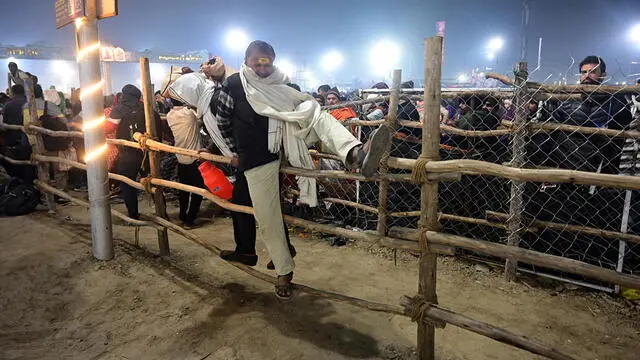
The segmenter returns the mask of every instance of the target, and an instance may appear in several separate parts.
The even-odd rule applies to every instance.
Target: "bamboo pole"
[[[326,110],[327,111],[341,108],[348,107],[363,105],[368,104],[380,102],[383,102],[389,100],[390,96],[382,96],[380,97],[379,97],[348,102],[343,102],[339,104],[335,105],[325,106],[321,107],[322,110]]]
[[[448,125],[441,125],[441,129],[444,133],[458,135],[468,137],[491,137],[509,135],[513,132],[511,129],[482,130],[464,130]],[[404,126],[408,126],[403,123],[402,124]]]
[[[82,163],[58,157],[40,155],[37,154],[33,156],[34,160],[41,162],[49,162],[62,163],[87,171],[87,165]],[[114,180],[118,181],[123,182],[139,190],[146,190],[144,186],[140,183],[130,179],[125,176],[113,173],[108,173],[108,178]],[[151,189],[152,192],[155,192],[155,189]]]
[[[216,155],[205,152],[195,151],[168,145],[156,140],[150,139],[146,139],[146,146],[155,151],[168,152],[176,154],[185,155],[201,159],[213,161],[219,163],[230,164],[232,158],[223,156]],[[140,141],[144,137],[139,133],[134,133],[133,137],[136,141]]]
[[[25,94],[27,99],[27,107],[29,115],[29,122],[28,127],[30,123],[34,123],[39,124],[39,117],[36,102],[34,85],[31,78],[24,79]],[[50,164],[46,162],[41,162],[37,164],[37,178],[41,181],[47,183],[51,182],[50,175]],[[34,154],[46,154],[46,150],[44,146],[43,136],[38,133],[34,133],[35,142],[32,150]],[[55,212],[56,208],[56,204],[54,196],[48,193],[45,196],[46,205],[50,212]],[[29,133],[27,130],[25,133]]]
[[[577,232],[609,239],[616,241],[622,240],[635,243],[640,245],[640,236],[626,233],[604,230],[587,226],[566,224],[557,223],[532,219],[523,219],[524,223],[529,227],[546,228],[561,231]],[[508,219],[508,214],[491,211],[486,211],[486,217],[500,220],[504,220]]]
[[[569,183],[583,185],[599,186],[607,188],[616,188],[634,190],[640,190],[640,177],[627,176],[610,174],[603,174],[573,170],[557,169],[522,169],[476,160],[459,159],[461,160],[450,160],[426,163],[426,168],[429,173],[459,173],[467,175],[477,175],[494,176],[509,179],[532,182]],[[394,163],[398,168],[407,169],[411,169],[416,160],[395,158]]]
[[[490,243],[452,235],[442,234],[446,237],[437,237],[438,233],[428,232],[430,243],[461,248],[485,255],[503,257],[512,256],[522,262],[568,272],[634,288],[640,287],[640,277],[631,275],[622,274],[577,261],[556,256],[539,253],[535,251],[509,247],[505,245]],[[383,237],[366,232],[359,232],[313,222],[285,215],[284,218],[287,223],[305,228],[312,231],[317,231],[344,237],[355,240],[375,243],[400,249],[412,251],[418,251],[418,245],[413,242],[395,238]],[[227,210],[245,213],[253,215],[253,208],[234,204],[222,199],[203,189],[175,182],[158,179],[150,179],[153,185],[168,187],[201,195]],[[136,188],[144,188],[141,183],[137,183]],[[63,163],[69,160],[61,159]]]
[[[146,133],[152,139],[159,139],[159,129],[156,128],[156,124],[153,104],[154,104],[153,90],[150,78],[149,59],[143,56],[139,61],[142,83],[142,88],[144,107],[145,111]],[[165,199],[162,191],[156,191],[153,195],[156,215],[168,220]],[[168,235],[166,229],[158,229],[158,236],[159,252],[160,256],[168,256],[170,252],[168,239]],[[150,172],[152,177],[157,178],[161,178],[160,169],[160,161],[158,153],[151,151],[149,154]]]
[[[492,325],[481,322],[442,308],[435,306],[431,306],[424,312],[427,317],[444,322],[493,339],[499,342],[506,344],[537,354],[560,360],[574,360],[571,357],[536,341],[510,332]],[[405,316],[409,316],[409,309],[396,306],[372,302],[365,300],[310,287],[300,284],[294,284],[295,288],[306,293],[335,301],[343,302],[351,305],[373,311]],[[221,249],[201,239],[191,232],[183,229],[165,219],[152,215],[141,214],[141,218],[149,219],[149,221],[144,221],[132,219],[115,210],[111,210],[113,215],[133,225],[140,226],[149,226],[159,228],[167,228],[179,234],[210,251],[214,255],[219,256]],[[268,283],[275,284],[277,279],[240,263],[226,262],[229,264],[252,276]],[[73,197],[42,182],[36,180],[36,185],[44,191],[57,194],[81,206],[89,208],[89,203]],[[301,219],[297,220],[302,220],[300,224],[311,223]]]
[[[636,85],[626,86],[598,85],[587,85],[583,84],[573,85],[548,85],[535,82],[527,82],[528,88],[544,91],[550,93],[574,93],[589,94],[593,93],[608,94],[640,94],[640,86]],[[508,76],[489,72],[491,73],[486,73],[486,78],[496,79],[507,85],[514,85],[514,82]]]
[[[462,316],[448,310],[432,306],[425,312],[428,317],[436,319],[490,338],[505,344],[508,344],[513,346],[550,359],[559,360],[577,360],[577,358],[563,353],[553,348],[534,340],[508,332],[493,326],[488,326],[476,320]],[[426,318],[425,321],[430,321]]]
[[[385,151],[380,162],[379,175],[383,177],[379,184],[379,190],[377,218],[377,231],[380,236],[385,236],[388,228],[387,222],[389,181],[388,179],[384,179],[384,176],[388,174],[388,164],[389,154],[394,142],[390,142],[389,147]],[[401,84],[401,70],[397,69],[393,71],[392,86],[389,104],[389,110],[388,115],[385,121],[391,132],[394,132],[397,127],[397,117]]]
[[[462,248],[478,254],[503,258],[512,258],[525,263],[557,270],[588,277],[594,279],[631,288],[640,288],[640,276],[619,273],[614,270],[604,269],[600,267],[571,259],[542,253],[536,251],[513,247],[496,243],[492,243],[487,241],[481,241],[454,235],[440,233],[429,231],[427,235],[432,242],[438,244]]]
[[[561,131],[591,135],[598,135],[612,137],[640,139],[640,131],[628,130],[629,131],[612,129],[589,127],[579,126],[549,122],[541,122],[537,123],[533,123],[527,124],[527,128],[534,133],[557,131]],[[514,126],[513,122],[506,120],[502,120],[502,125],[508,127],[512,127]]]
[[[526,62],[520,62],[516,65],[515,72],[516,76],[515,83],[516,87],[515,98],[516,115],[514,120],[514,133],[512,139],[512,155],[511,166],[520,168],[524,163],[526,139],[526,120],[528,115],[527,106],[527,90],[526,83],[528,76],[528,67]],[[522,228],[523,196],[525,183],[517,180],[512,180],[511,183],[509,209],[509,214],[507,234],[507,244],[510,246],[518,247],[521,239],[520,234]],[[505,264],[505,279],[508,281],[516,281],[517,261],[512,258],[507,258]]]
[[[319,201],[324,201],[345,206],[351,207],[353,208],[362,210],[373,214],[378,214],[379,210],[379,209],[374,207],[365,205],[350,201],[336,198],[323,198]]]
[[[344,179],[349,180],[372,181],[377,181],[381,178],[389,179],[389,181],[400,181],[407,182],[411,180],[409,174],[390,174],[383,177],[376,175],[371,178],[366,178],[358,174],[340,171],[303,169],[290,167],[283,167],[280,172],[295,175],[313,177],[320,177]],[[182,154],[202,159],[226,164],[230,163],[230,158],[203,152],[194,151],[172,146],[150,139],[146,139],[146,144],[149,150],[156,151],[162,151],[176,154]],[[83,133],[71,131],[54,131],[35,126],[29,126],[30,130],[44,134],[59,137],[82,137]],[[461,173],[434,173],[428,175],[428,180],[451,181],[460,181]],[[108,144],[125,146],[137,149],[144,150],[141,145],[137,142],[120,139],[106,139]],[[414,160],[390,157],[388,161],[389,167],[400,169],[411,169],[411,166],[403,162],[403,160],[413,161]],[[314,156],[325,158],[337,159],[336,155],[319,153],[310,149],[310,153]],[[11,130],[25,131],[24,126],[14,125],[1,125],[0,128]],[[139,141],[142,135],[136,132],[133,137]]]
[[[428,164],[439,161],[440,135],[441,78],[442,66],[442,52],[443,38],[437,36],[426,39],[425,44],[425,67],[424,71],[425,85],[424,98],[425,102],[421,157],[427,158]],[[418,293],[429,304],[437,304],[436,286],[437,256],[429,247],[430,238],[426,236],[427,231],[435,231],[439,230],[438,217],[438,181],[427,181],[421,184],[421,203],[420,232],[424,234],[420,240],[419,279]],[[417,343],[418,347],[418,356],[420,360],[435,360],[435,324],[421,321],[418,325]]]
[[[16,160],[12,158],[8,157],[4,155],[0,154],[0,159],[4,160],[12,164],[17,165],[37,165],[37,162],[35,162],[31,160]]]
[[[89,203],[69,195],[63,191],[62,191],[51,186],[41,181],[37,180],[33,183],[44,192],[52,193],[60,197],[68,200],[76,204],[90,209],[91,207]],[[111,209],[110,213],[131,225],[138,226],[147,226],[156,228],[160,228],[162,227],[151,222],[144,221],[138,220],[131,218],[120,212],[116,210]]]

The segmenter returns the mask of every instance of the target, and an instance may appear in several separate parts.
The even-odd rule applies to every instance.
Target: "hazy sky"
[[[436,21],[444,19],[447,23],[445,51],[445,76],[453,76],[477,66],[495,66],[494,62],[487,60],[485,46],[489,38],[496,35],[504,37],[506,47],[497,55],[498,67],[506,72],[518,58],[520,50],[521,5],[519,0],[410,0],[384,1],[366,0],[324,1],[263,0],[259,1],[238,0],[225,2],[189,0],[120,0],[120,16],[100,21],[100,31],[104,42],[132,50],[154,48],[169,51],[184,51],[206,49],[213,53],[222,55],[230,62],[235,62],[238,55],[227,48],[224,41],[225,32],[232,28],[241,28],[254,39],[263,39],[273,44],[279,57],[315,69],[319,77],[350,80],[356,77],[372,81],[377,77],[371,71],[370,49],[377,40],[384,38],[397,42],[402,50],[400,64],[406,79],[422,77],[423,38],[433,35]],[[551,71],[555,67],[569,66],[571,55],[578,61],[587,54],[599,54],[607,60],[610,69],[621,68],[625,72],[632,71],[631,60],[640,60],[640,45],[634,47],[628,40],[628,33],[633,24],[640,24],[640,0],[533,0],[529,35],[531,43],[528,60],[532,64],[536,62],[537,38],[543,37],[543,65]],[[56,31],[54,24],[54,0],[3,0],[0,27],[0,44],[24,45],[40,41],[54,45],[73,47],[72,26]],[[334,48],[345,54],[343,67],[331,74],[324,73],[319,65],[322,54]]]

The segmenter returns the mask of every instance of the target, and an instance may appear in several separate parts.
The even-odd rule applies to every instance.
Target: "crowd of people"
[[[300,177],[281,177],[279,170],[282,161],[299,168],[359,171],[366,177],[374,176],[385,149],[392,148],[391,156],[416,159],[419,155],[422,133],[421,127],[401,126],[393,132],[386,126],[375,127],[344,125],[349,120],[381,120],[389,114],[389,104],[385,99],[359,107],[344,105],[345,97],[336,87],[322,85],[314,93],[304,93],[273,65],[277,53],[267,42],[255,41],[246,50],[244,63],[238,72],[227,66],[220,57],[214,57],[195,71],[187,67],[173,67],[154,97],[156,127],[163,142],[189,150],[209,152],[233,158],[231,166],[223,169],[234,182],[232,203],[254,207],[256,216],[233,212],[232,216],[236,249],[221,253],[222,259],[255,266],[258,259],[255,248],[257,227],[272,259],[267,266],[278,274],[276,296],[287,299],[291,297],[295,250],[283,221],[280,190],[284,182],[299,189],[296,205],[310,207],[317,206],[318,192],[343,198],[357,197],[354,182]],[[67,98],[53,87],[43,91],[35,76],[9,63],[9,91],[0,94],[0,117],[6,125],[27,125],[36,121],[52,129],[81,129],[83,108],[76,90]],[[527,143],[527,160],[529,164],[605,173],[618,173],[622,142],[557,132],[531,136]],[[629,99],[622,96],[586,96],[579,101],[539,101],[532,99],[527,105],[528,121],[552,121],[574,125],[627,130],[632,125]],[[515,118],[516,109],[511,100],[485,96],[481,97],[462,97],[441,103],[441,124],[465,130],[495,130]],[[105,97],[105,137],[133,141],[133,133],[146,131],[142,92],[135,86],[127,83],[118,94]],[[508,161],[511,157],[507,137],[465,137],[442,132],[441,149],[494,162]],[[107,155],[108,170],[135,180],[147,175],[149,167],[142,151],[129,147],[109,145]],[[190,156],[166,154],[163,163],[163,177],[189,185],[204,188],[205,182],[199,169],[201,160]],[[20,131],[2,130],[2,154],[17,160],[30,159],[35,138]],[[178,191],[179,221],[186,230],[196,227],[202,197],[188,192]],[[606,76],[606,64],[600,57],[590,56],[580,63],[581,84],[602,84]],[[130,218],[139,219],[138,191],[125,183],[111,182],[112,195],[122,197]],[[57,187],[68,191],[70,181],[75,189],[85,186],[83,176],[68,167],[59,165],[50,171]],[[72,140],[46,149],[48,154],[75,160],[83,158],[83,141]],[[398,105],[397,118],[422,123],[422,102],[403,97]],[[2,161],[7,174],[30,184],[36,177],[36,168]],[[25,83],[33,83],[39,119],[30,119],[26,106]],[[315,162],[308,153],[310,148],[337,155],[340,160],[324,159]],[[395,192],[399,203],[411,193]],[[413,81],[401,84],[404,89],[414,89]],[[390,89],[382,82],[374,85],[373,89]],[[375,93],[366,96],[374,99],[382,95]],[[334,206],[341,211],[349,212],[349,208]],[[331,107],[322,112],[320,106]]]

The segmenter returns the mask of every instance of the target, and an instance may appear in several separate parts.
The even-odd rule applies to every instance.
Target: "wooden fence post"
[[[397,116],[401,83],[401,76],[402,72],[399,68],[393,71],[391,94],[390,92],[389,109],[385,125],[391,129],[392,133],[396,130],[398,122]],[[380,236],[386,236],[388,228],[387,217],[388,219],[388,198],[389,180],[381,180],[379,183],[379,201],[378,208],[377,231]],[[389,146],[389,147],[381,159],[380,174],[383,175],[388,172],[388,164],[389,154],[393,146],[393,140]]]
[[[161,141],[158,137],[158,130],[156,127],[154,108],[154,100],[153,91],[150,78],[149,59],[145,57],[139,58],[142,84],[142,89],[145,113],[147,135],[154,139]],[[157,216],[168,219],[165,200],[162,188],[156,188],[154,195],[155,212]],[[168,256],[170,252],[168,239],[167,228],[161,229],[157,230],[158,234],[159,252],[160,256]],[[159,155],[156,151],[149,151],[150,173],[152,178],[161,179]]]
[[[422,132],[422,144],[421,157],[430,162],[439,160],[440,138],[441,75],[443,37],[436,36],[426,39],[425,44],[424,118]],[[436,286],[437,254],[431,251],[426,236],[426,231],[439,231],[438,214],[438,181],[431,181],[425,180],[421,185],[421,212],[419,225],[421,234],[420,243],[419,276],[419,295],[428,303],[437,304]],[[421,321],[418,325],[418,332],[417,339],[419,360],[435,360],[435,327],[433,323]]]
[[[32,152],[35,154],[47,155],[44,145],[42,133],[31,133],[28,129],[28,125],[40,125],[35,96],[35,91],[33,82],[30,78],[24,80],[25,94],[27,98],[27,102],[29,117],[29,123],[24,123],[25,127],[25,131],[30,139],[29,142],[33,144]],[[38,162],[36,169],[38,179],[48,184],[50,183],[50,167],[56,165],[46,162]],[[56,208],[56,204],[54,195],[50,193],[45,193],[46,204],[50,212],[55,212]]]
[[[526,62],[519,62],[515,68],[515,98],[514,105],[516,110],[514,122],[514,131],[512,139],[512,158],[510,166],[516,168],[522,167],[525,159],[526,134],[527,110],[527,90],[526,83],[528,76],[528,66]],[[523,195],[525,182],[521,181],[512,180],[511,183],[509,217],[507,222],[508,228],[507,245],[518,247],[521,239],[521,232],[523,229],[522,221],[523,203]],[[507,281],[515,281],[517,273],[517,260],[511,258],[507,258],[505,264],[505,277]]]

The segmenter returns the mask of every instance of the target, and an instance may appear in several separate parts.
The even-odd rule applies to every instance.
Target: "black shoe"
[[[249,266],[255,266],[258,260],[258,256],[254,254],[240,254],[234,251],[222,250],[219,257],[226,261],[240,263]]]
[[[293,245],[289,245],[289,250],[292,258],[296,258],[295,257],[297,254],[295,247]],[[275,266],[272,260],[267,264],[267,269],[270,270],[275,270]]]
[[[389,147],[392,140],[392,134],[390,128],[385,125],[381,125],[372,136],[369,145],[364,147],[367,148],[366,155],[362,159],[361,170],[361,174],[367,178],[373,176],[378,169],[383,155],[385,151],[389,151]]]

